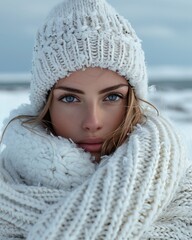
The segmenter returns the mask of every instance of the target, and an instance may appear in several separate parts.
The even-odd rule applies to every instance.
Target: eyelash
[[[75,96],[70,94],[67,94],[62,96],[57,100],[64,102],[65,103],[71,103],[80,102],[78,98]],[[115,102],[119,100],[119,99],[123,99],[125,98],[122,94],[118,93],[112,93],[108,94],[106,97],[105,95],[104,101]],[[118,99],[112,100],[105,100],[111,96],[115,96],[119,98]],[[70,98],[69,97],[74,99],[71,101],[64,101],[68,98]],[[76,101],[72,101],[75,99],[76,99]]]
[[[121,94],[117,93],[112,93],[108,94],[105,98],[106,99],[110,97],[111,96],[115,96],[119,98],[118,100],[104,100],[106,101],[115,102],[119,100],[119,99],[123,99],[125,97]]]
[[[77,97],[73,95],[69,94],[68,94],[61,96],[58,100],[63,102],[66,103],[70,103],[79,102],[79,101]],[[65,101],[63,100],[68,98],[66,97],[72,97],[73,99],[77,99],[78,101]]]

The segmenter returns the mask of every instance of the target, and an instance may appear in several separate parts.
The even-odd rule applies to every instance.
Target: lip
[[[90,152],[97,152],[101,151],[102,143],[103,145],[103,140],[99,139],[87,139],[85,140],[84,140],[78,143],[77,145],[85,150],[85,151]]]

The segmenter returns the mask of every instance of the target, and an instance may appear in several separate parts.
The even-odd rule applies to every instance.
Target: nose
[[[93,104],[91,105],[86,107],[86,109],[83,121],[82,126],[84,130],[92,132],[92,133],[97,131],[101,129],[102,129],[102,112],[97,105]]]

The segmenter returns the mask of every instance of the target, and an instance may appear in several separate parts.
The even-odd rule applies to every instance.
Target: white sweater
[[[90,155],[66,139],[49,135],[40,126],[30,129],[21,126],[20,120],[16,120],[11,123],[5,133],[3,141],[6,146],[1,152],[0,161],[0,240],[18,239],[41,240],[130,240],[160,239],[167,240],[173,239],[184,240],[192,239],[192,169],[186,160],[179,137],[165,119],[152,113],[147,113],[147,122],[137,126],[126,142],[111,155],[104,157],[99,165],[92,164]],[[23,106],[11,114],[10,118],[19,114],[33,114],[28,106]]]

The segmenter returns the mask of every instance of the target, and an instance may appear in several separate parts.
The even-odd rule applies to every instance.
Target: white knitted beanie
[[[48,92],[59,79],[68,76],[72,72],[87,67],[97,67],[106,68],[116,72],[127,79],[134,88],[137,96],[145,100],[147,96],[147,77],[144,56],[140,41],[128,21],[121,16],[104,0],[68,0],[61,3],[53,9],[43,24],[38,31],[35,44],[33,56],[32,76],[30,94],[30,99],[36,111],[40,111],[46,101],[46,97]]]

